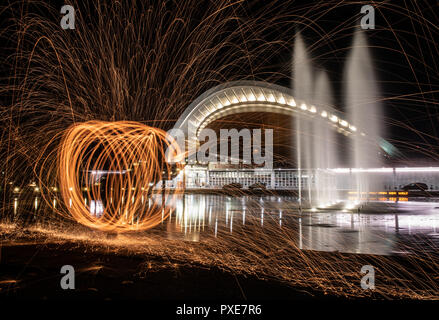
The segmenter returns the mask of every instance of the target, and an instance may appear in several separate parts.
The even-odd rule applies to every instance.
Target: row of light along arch
[[[196,106],[199,112],[201,117],[193,116],[192,124],[197,128],[196,137],[198,137],[200,132],[215,120],[233,113],[234,106],[237,112],[244,105],[248,106],[250,111],[261,111],[251,107],[257,106],[261,104],[265,106],[270,105],[270,107],[285,109],[281,111],[287,112],[296,111],[313,116],[318,114],[323,118],[327,119],[330,123],[336,126],[339,132],[348,135],[356,132],[357,128],[343,119],[332,113],[325,110],[320,110],[314,105],[309,106],[304,102],[297,103],[293,97],[281,92],[272,90],[267,88],[251,86],[240,86],[226,88],[211,95],[202,101],[202,105],[204,105],[204,110],[200,110],[200,105]],[[361,135],[366,135],[362,131]]]

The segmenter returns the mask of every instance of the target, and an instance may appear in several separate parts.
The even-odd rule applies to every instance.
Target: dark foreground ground
[[[149,262],[143,258],[110,253],[87,252],[87,248],[74,244],[31,244],[5,245],[1,246],[0,267],[0,299],[97,299],[101,300],[128,299],[203,301],[234,300],[238,301],[253,300],[307,300],[316,299],[332,300],[337,298],[317,293],[291,288],[279,282],[260,280],[256,278],[230,274],[215,268],[207,268],[182,265],[172,265],[168,262],[160,261],[155,258]],[[60,271],[62,265],[74,265],[76,275],[75,280],[76,288],[72,290],[61,290],[60,282],[62,275]],[[145,263],[155,264],[154,271],[145,271]]]

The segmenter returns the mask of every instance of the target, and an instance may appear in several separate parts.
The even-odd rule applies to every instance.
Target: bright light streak
[[[358,173],[392,173],[394,170],[396,173],[401,172],[439,172],[439,167],[414,167],[394,168],[385,167],[381,168],[339,168],[327,169],[330,171],[336,173],[347,173],[351,172]]]
[[[297,106],[296,105],[296,103],[294,99],[290,99],[288,102],[288,106],[289,105],[293,107]]]
[[[349,126],[348,125],[348,122],[344,120],[341,120],[339,121],[340,125],[341,125],[345,127]]]

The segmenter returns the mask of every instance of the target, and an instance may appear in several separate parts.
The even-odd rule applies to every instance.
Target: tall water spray
[[[293,95],[299,108],[303,104],[310,103],[313,95],[312,69],[311,64],[304,42],[300,33],[297,33],[295,39],[293,61],[292,69],[293,73]],[[296,132],[295,136],[296,140],[296,158],[299,175],[298,183],[299,191],[299,201],[302,201],[304,186],[308,191],[308,197],[311,202],[312,197],[311,194],[310,179],[306,179],[307,183],[307,187],[302,185],[302,177],[304,174],[309,175],[309,169],[311,168],[312,151],[311,142],[312,137],[311,132],[311,124],[303,116],[298,113],[294,118],[294,125]],[[305,168],[308,172],[308,173],[305,173]]]
[[[345,85],[344,92],[346,109],[349,121],[357,126],[357,132],[353,137],[351,157],[351,162],[353,182],[352,186],[357,192],[357,202],[363,201],[362,196],[368,194],[369,190],[376,189],[380,189],[380,185],[379,179],[370,179],[370,175],[358,171],[358,169],[374,168],[382,166],[378,141],[382,135],[382,128],[380,124],[382,117],[378,87],[371,56],[366,38],[362,31],[355,32],[352,48],[347,60],[345,71]]]
[[[336,132],[323,122],[327,120],[317,113],[313,121],[313,145],[314,149],[313,162],[313,167],[315,170],[315,178],[314,195],[312,205],[319,207],[325,207],[333,204],[339,198],[337,192],[334,173],[327,169],[336,168],[338,165],[338,150],[336,140]],[[322,71],[317,74],[315,85],[314,98],[315,105],[321,110],[334,113],[332,91],[327,73]]]
[[[332,114],[336,113],[333,103],[333,97],[329,79],[326,73],[322,71],[313,79],[313,70],[310,58],[301,35],[298,33],[295,38],[293,62],[293,94],[298,108],[305,112],[298,112],[294,119],[297,167],[299,174],[299,200],[302,204],[302,197],[307,197],[310,206],[317,207],[332,205],[339,197],[336,185],[336,181],[333,169],[339,165],[339,149],[337,145],[337,134],[334,129],[325,124],[326,118],[317,113],[307,113],[313,106]],[[354,124],[358,128],[352,135],[351,161],[352,183],[350,189],[356,190],[357,197],[355,202],[363,202],[362,195],[367,195],[370,190],[380,190],[380,180],[377,176],[371,179],[370,173],[365,173],[363,169],[381,167],[379,140],[382,134],[381,122],[382,116],[378,90],[371,57],[365,37],[362,32],[357,32],[354,37],[352,49],[348,56],[345,69],[345,84],[344,93],[347,117],[350,123]]]

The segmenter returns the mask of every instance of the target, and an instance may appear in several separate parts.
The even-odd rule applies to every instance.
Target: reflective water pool
[[[216,237],[220,237],[256,228],[269,231],[276,237],[276,230],[286,231],[294,241],[296,246],[303,250],[334,251],[385,255],[415,251],[436,251],[439,246],[439,203],[432,201],[407,201],[399,203],[382,202],[360,212],[343,210],[298,210],[297,198],[285,196],[253,196],[231,197],[225,195],[187,194],[168,204],[173,208],[170,216],[154,229],[166,238],[187,241],[202,241]],[[104,208],[99,201],[90,200],[90,215],[99,216]],[[156,195],[144,200],[146,205],[161,201],[160,196]],[[14,200],[13,209],[16,214],[20,209],[20,201]],[[32,205],[36,211],[41,201],[36,197]]]
[[[297,240],[296,245],[302,249],[359,253],[387,254],[400,253],[421,248],[425,250],[433,249],[432,245],[439,243],[439,204],[428,202],[381,203],[379,208],[375,207],[372,213],[345,212],[341,210],[319,211],[305,210],[301,212],[297,209],[296,199],[289,197],[263,197],[245,196],[238,198],[221,195],[207,195],[193,194],[176,201],[175,210],[167,220],[163,222],[163,230],[168,238],[196,241],[203,241],[203,237],[212,235],[219,237],[224,232],[232,233],[247,227],[253,227],[256,219],[262,228],[288,228],[288,232],[293,232],[292,238]],[[377,212],[381,207],[383,212]]]

